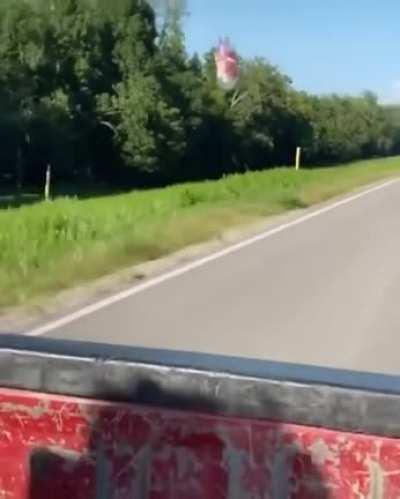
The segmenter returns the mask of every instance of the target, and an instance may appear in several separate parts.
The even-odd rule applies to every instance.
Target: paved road
[[[400,183],[395,183],[283,231],[231,254],[167,281],[49,333],[51,337],[92,340],[142,346],[207,352],[384,372],[400,373]]]

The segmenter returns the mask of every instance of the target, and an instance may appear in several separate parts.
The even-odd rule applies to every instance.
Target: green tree
[[[382,107],[375,96],[368,92],[356,97],[331,95],[315,96],[296,91],[286,75],[262,59],[241,60],[241,80],[237,89],[229,92],[222,90],[217,83],[213,49],[202,57],[187,55],[182,27],[187,5],[184,0],[103,0],[8,0],[0,3],[0,137],[3,145],[0,154],[0,181],[11,174],[19,188],[25,182],[42,183],[45,166],[51,163],[56,179],[79,183],[100,180],[125,186],[158,184],[191,179],[215,178],[226,173],[292,163],[296,146],[302,146],[306,165],[341,162],[353,159],[400,152],[400,114],[397,107]]]
[[[280,73],[276,67],[270,65],[261,59],[242,62],[242,73],[240,85],[243,98],[232,108],[232,116],[237,134],[240,138],[237,144],[237,155],[245,169],[260,168],[260,165],[269,166],[287,161],[288,155],[293,153],[293,149],[296,145],[291,137],[294,124],[292,109],[293,94],[290,79]]]

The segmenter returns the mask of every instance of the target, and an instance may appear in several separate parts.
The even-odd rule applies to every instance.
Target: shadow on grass
[[[53,199],[69,197],[68,198],[86,199],[110,196],[126,193],[131,191],[120,189],[112,189],[105,186],[84,187],[83,186],[57,186],[52,190],[51,197]],[[17,208],[28,205],[32,205],[43,200],[43,194],[36,192],[32,189],[19,195],[9,191],[0,192],[0,209],[8,209]]]
[[[22,194],[21,196],[11,195],[0,195],[0,209],[17,208],[22,206],[35,204],[41,200],[41,197],[37,194],[30,193],[28,194]]]
[[[281,204],[285,209],[289,210],[300,209],[304,209],[309,207],[309,204],[304,201],[305,200],[300,199],[295,196],[281,200]]]

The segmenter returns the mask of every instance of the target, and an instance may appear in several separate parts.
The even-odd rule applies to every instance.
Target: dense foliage
[[[170,3],[154,0],[151,6],[142,0],[3,0],[0,5],[0,182],[10,181],[17,186],[42,182],[46,165],[51,164],[56,179],[78,183],[102,181],[109,185],[155,185],[191,179],[214,178],[229,172],[242,171],[292,163],[296,146],[303,146],[305,162],[308,166],[395,153],[400,151],[399,111],[381,107],[370,92],[358,97],[326,96],[315,97],[295,90],[289,78],[263,59],[243,60],[240,87],[236,92],[225,92],[217,86],[212,49],[201,58],[187,56],[180,24],[184,1],[172,2],[170,9],[160,8]]]

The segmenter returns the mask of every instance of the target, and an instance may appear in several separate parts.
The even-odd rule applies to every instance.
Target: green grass
[[[0,210],[0,310],[90,280],[126,266],[157,258],[190,244],[207,240],[219,234],[228,227],[248,223],[263,217],[314,204],[351,190],[356,187],[388,177],[400,174],[400,157],[361,162],[332,168],[297,171],[285,168],[230,176],[220,180],[174,186],[169,188],[84,200],[65,198],[15,209]]]

